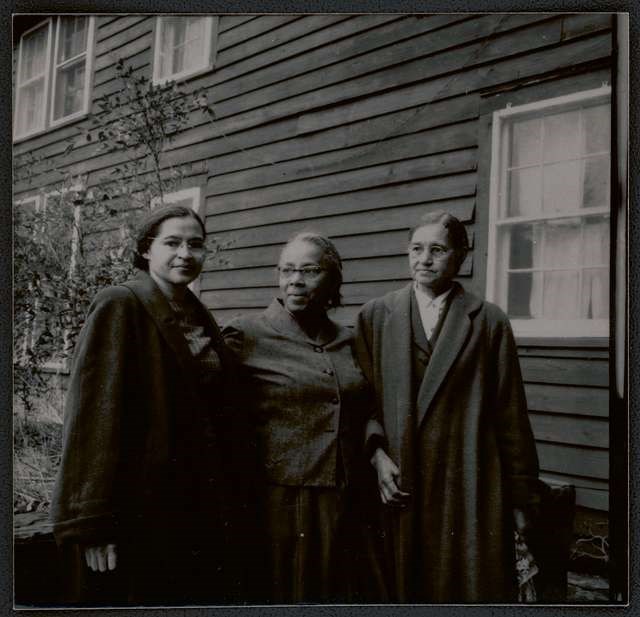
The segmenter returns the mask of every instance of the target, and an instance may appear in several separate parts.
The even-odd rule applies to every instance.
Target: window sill
[[[587,348],[608,349],[610,344],[610,337],[569,337],[565,338],[559,337],[523,336],[516,336],[516,343],[518,347],[540,347],[559,348]]]
[[[157,86],[162,86],[169,82],[174,81],[177,83],[190,81],[192,79],[212,71],[213,71],[215,65],[211,63],[207,65],[190,71],[184,71],[180,73],[161,78],[153,77],[152,83]]]
[[[12,143],[16,144],[24,142],[47,133],[55,131],[64,126],[66,126],[84,119],[89,115],[89,111],[84,111],[80,114],[76,114],[56,121],[45,128],[22,135],[18,137],[13,137]]]

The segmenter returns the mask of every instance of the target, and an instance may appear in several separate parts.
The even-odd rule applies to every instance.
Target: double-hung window
[[[511,319],[516,335],[539,337],[606,337],[609,333],[610,149],[610,87],[604,86],[598,89],[493,112],[493,125],[487,297],[501,306]]]
[[[95,18],[90,16],[59,16],[47,20],[24,33],[20,38],[16,78],[16,93],[14,127],[14,139],[21,139],[78,118],[88,113],[89,107],[95,25]]]
[[[213,67],[216,50],[217,24],[217,16],[158,16],[156,22],[155,45],[153,77],[155,83],[181,79],[209,70]]]

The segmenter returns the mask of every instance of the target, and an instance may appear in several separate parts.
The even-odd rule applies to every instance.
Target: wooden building
[[[349,325],[363,302],[403,285],[409,279],[406,255],[407,230],[423,211],[446,208],[466,223],[472,248],[460,278],[466,287],[500,304],[512,317],[543,475],[548,481],[574,484],[581,507],[606,512],[609,506],[609,240],[612,223],[610,177],[612,86],[615,71],[613,14],[527,14],[345,15],[245,15],[178,18],[137,15],[64,18],[52,16],[16,23],[14,155],[58,156],[98,97],[115,89],[115,62],[120,58],[152,79],[184,79],[187,88],[205,88],[216,114],[178,135],[167,157],[168,164],[193,163],[194,173],[185,179],[180,195],[205,215],[208,232],[229,243],[224,265],[206,267],[200,281],[201,298],[222,323],[235,314],[259,311],[268,304],[276,289],[274,268],[281,245],[297,230],[313,229],[333,237],[345,261],[344,305],[336,316]],[[76,174],[109,169],[115,162],[89,144],[73,149],[64,164]],[[34,200],[53,180],[45,173],[28,183],[20,181],[14,185],[14,202]]]

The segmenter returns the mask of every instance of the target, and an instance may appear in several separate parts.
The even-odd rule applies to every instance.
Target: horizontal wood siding
[[[193,115],[191,126],[176,137],[163,157],[165,165],[195,164],[184,185],[203,187],[207,231],[225,243],[224,260],[208,260],[201,279],[201,297],[222,323],[236,314],[259,312],[276,293],[274,268],[282,245],[291,234],[303,229],[313,229],[333,237],[344,260],[343,304],[335,318],[350,325],[363,302],[403,285],[408,280],[405,250],[407,230],[423,211],[446,208],[465,222],[472,249],[459,278],[475,292],[484,293],[487,237],[483,163],[490,156],[483,117],[491,108],[596,87],[609,79],[612,43],[610,14],[524,14],[358,15],[224,15],[219,18],[216,69],[187,81],[187,89],[205,88],[216,119]],[[579,504],[606,510],[608,485],[608,367],[607,348],[520,345],[523,375],[542,468],[547,480],[576,484]],[[119,57],[141,74],[152,75],[154,18],[148,15],[98,16],[97,21],[93,101],[116,90],[115,64]],[[97,152],[95,146],[81,141],[79,121],[15,145],[14,154],[34,153],[53,163],[72,138],[77,147],[63,159],[63,169],[86,174],[94,187],[122,158]],[[17,180],[15,187],[17,198],[54,182],[57,175],[45,170],[30,181]]]

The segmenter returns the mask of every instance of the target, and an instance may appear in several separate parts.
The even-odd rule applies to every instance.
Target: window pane
[[[540,197],[541,186],[540,179],[540,167],[509,171],[508,176],[509,186],[508,193],[509,197],[508,206],[508,216],[532,216],[538,214],[541,208]]]
[[[604,155],[587,159],[583,162],[584,166],[584,188],[582,208],[599,207],[606,207],[609,205],[610,187],[610,166],[609,155]]]
[[[547,222],[544,226],[543,268],[551,268],[580,267],[582,258],[582,227],[580,218],[567,219]]]
[[[580,207],[579,200],[580,196],[582,161],[576,160],[543,166],[543,211],[550,214],[575,210]]]
[[[161,20],[160,55],[160,77],[167,77],[190,69],[197,68],[203,64],[204,38],[204,31],[205,17],[166,17]]]
[[[582,150],[581,146],[580,131],[580,110],[574,110],[545,117],[543,121],[544,156],[545,162],[566,160],[580,155]]]
[[[541,159],[541,119],[534,119],[515,122],[512,127],[511,154],[511,159],[510,166],[521,166],[539,163]]]
[[[609,319],[609,277],[608,268],[594,268],[583,270],[583,279],[580,312],[580,317],[588,319]]]
[[[22,40],[22,55],[21,64],[20,83],[24,83],[27,80],[44,73],[46,66],[46,53],[48,34],[48,23],[26,36]]]
[[[585,151],[587,154],[599,152],[610,152],[610,104],[591,107],[583,110],[583,122],[585,138]]]
[[[530,303],[532,284],[532,273],[528,272],[526,273],[510,273],[508,279],[508,315],[513,318],[531,318]]]
[[[583,248],[584,252],[584,265],[591,266],[608,266],[609,262],[610,238],[610,229],[608,217],[589,217],[585,223]]]
[[[85,60],[66,66],[59,70],[56,81],[54,120],[65,117],[82,110],[84,99],[85,73]]]
[[[510,246],[509,267],[513,269],[533,268],[534,264],[534,246],[535,242],[533,225],[520,225],[514,225],[511,229],[511,239]]]
[[[579,272],[574,270],[568,271],[559,271],[545,272],[543,279],[544,283],[543,296],[543,317],[550,319],[574,319],[579,317],[578,304],[578,296]]]
[[[57,63],[61,63],[82,53],[86,52],[88,28],[88,17],[82,16],[80,17],[64,17],[60,18],[59,27],[58,52]]]
[[[44,77],[20,89],[18,101],[17,134],[21,135],[35,129],[44,127]]]

